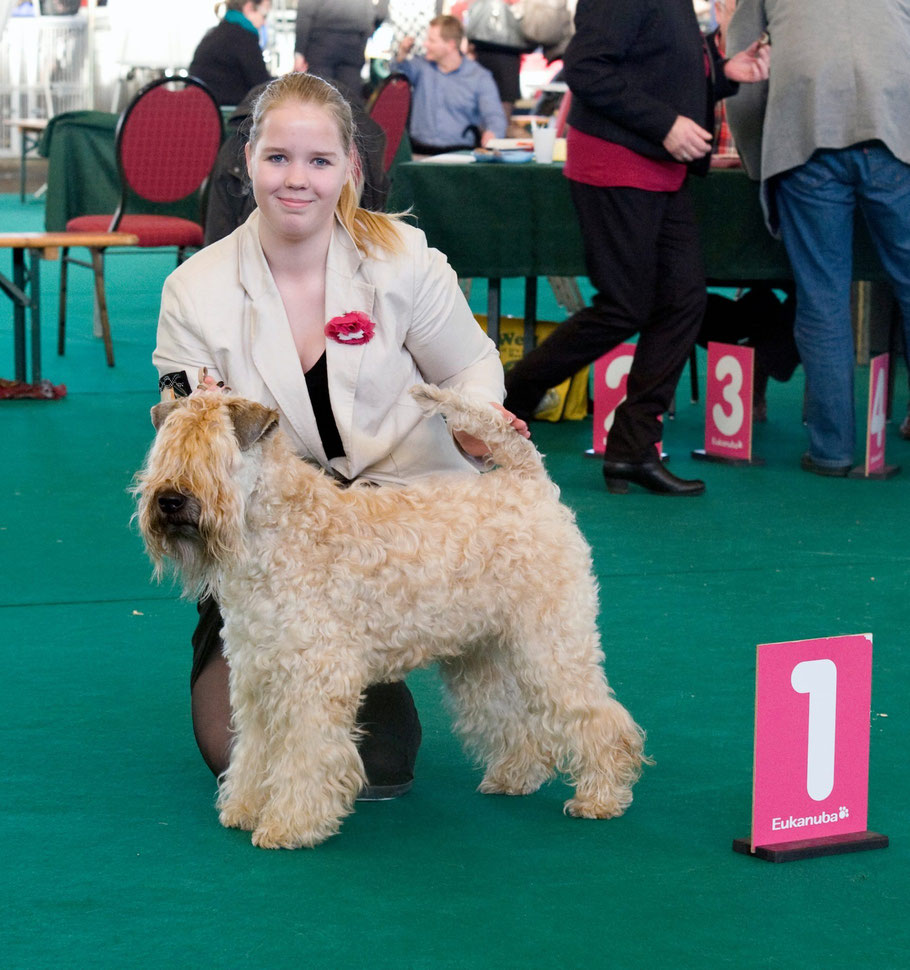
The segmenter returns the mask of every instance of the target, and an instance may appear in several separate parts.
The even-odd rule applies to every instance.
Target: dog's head
[[[156,577],[160,578],[166,569],[168,560],[180,569],[187,595],[195,595],[212,585],[216,568],[244,554],[244,509],[257,480],[263,439],[277,428],[278,416],[276,411],[244,399],[215,392],[208,392],[155,405],[150,413],[157,434],[141,471],[136,475],[133,490],[138,499],[137,518],[146,549],[155,566]]]

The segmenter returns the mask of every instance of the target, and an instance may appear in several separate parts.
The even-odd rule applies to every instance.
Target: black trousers
[[[628,188],[602,188],[571,181],[570,188],[582,232],[588,275],[597,290],[591,306],[583,308],[560,325],[542,344],[514,366],[506,376],[506,407],[524,418],[530,416],[548,388],[552,388],[638,332],[639,340],[628,380],[626,401],[619,407],[607,443],[607,458],[619,461],[642,461],[649,457],[662,434],[659,418],[670,408],[678,380],[696,340],[705,309],[706,294],[703,262],[693,205],[686,185],[676,192],[654,192]]]

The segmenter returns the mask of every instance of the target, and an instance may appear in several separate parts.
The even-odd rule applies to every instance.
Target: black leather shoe
[[[628,492],[628,486],[630,482],[656,494],[676,496],[696,496],[705,492],[705,483],[700,480],[684,480],[674,475],[666,469],[660,460],[656,459],[643,462],[624,462],[605,459],[603,463],[603,475],[609,492],[622,494]]]
[[[820,465],[806,452],[801,456],[800,465],[803,470],[818,475],[826,477],[847,477],[851,469],[852,465],[834,466],[826,466]]]

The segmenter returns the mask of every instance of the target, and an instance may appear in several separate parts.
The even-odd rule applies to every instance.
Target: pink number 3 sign
[[[832,843],[849,844],[843,837],[862,833],[866,837],[871,693],[872,636],[857,635],[758,645],[757,658],[752,827],[749,849],[755,853],[759,847],[781,848],[785,844],[815,844],[833,851],[850,851],[856,849],[831,849]],[[806,850],[803,855],[828,854]]]

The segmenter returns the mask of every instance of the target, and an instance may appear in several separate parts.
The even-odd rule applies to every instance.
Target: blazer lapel
[[[360,273],[361,257],[352,239],[343,227],[336,222],[327,260],[325,322],[353,311],[358,311],[373,317],[375,287],[362,279]],[[351,432],[354,427],[354,406],[359,373],[367,344],[349,345],[326,338],[326,353],[330,400],[347,459],[337,462],[338,470],[349,477],[355,444]]]
[[[239,251],[239,269],[241,282],[251,299],[246,310],[246,325],[252,361],[288,423],[308,453],[324,464],[326,459],[307,390],[304,376],[290,330],[285,309],[258,240],[258,213],[254,212],[245,225],[247,230]]]

